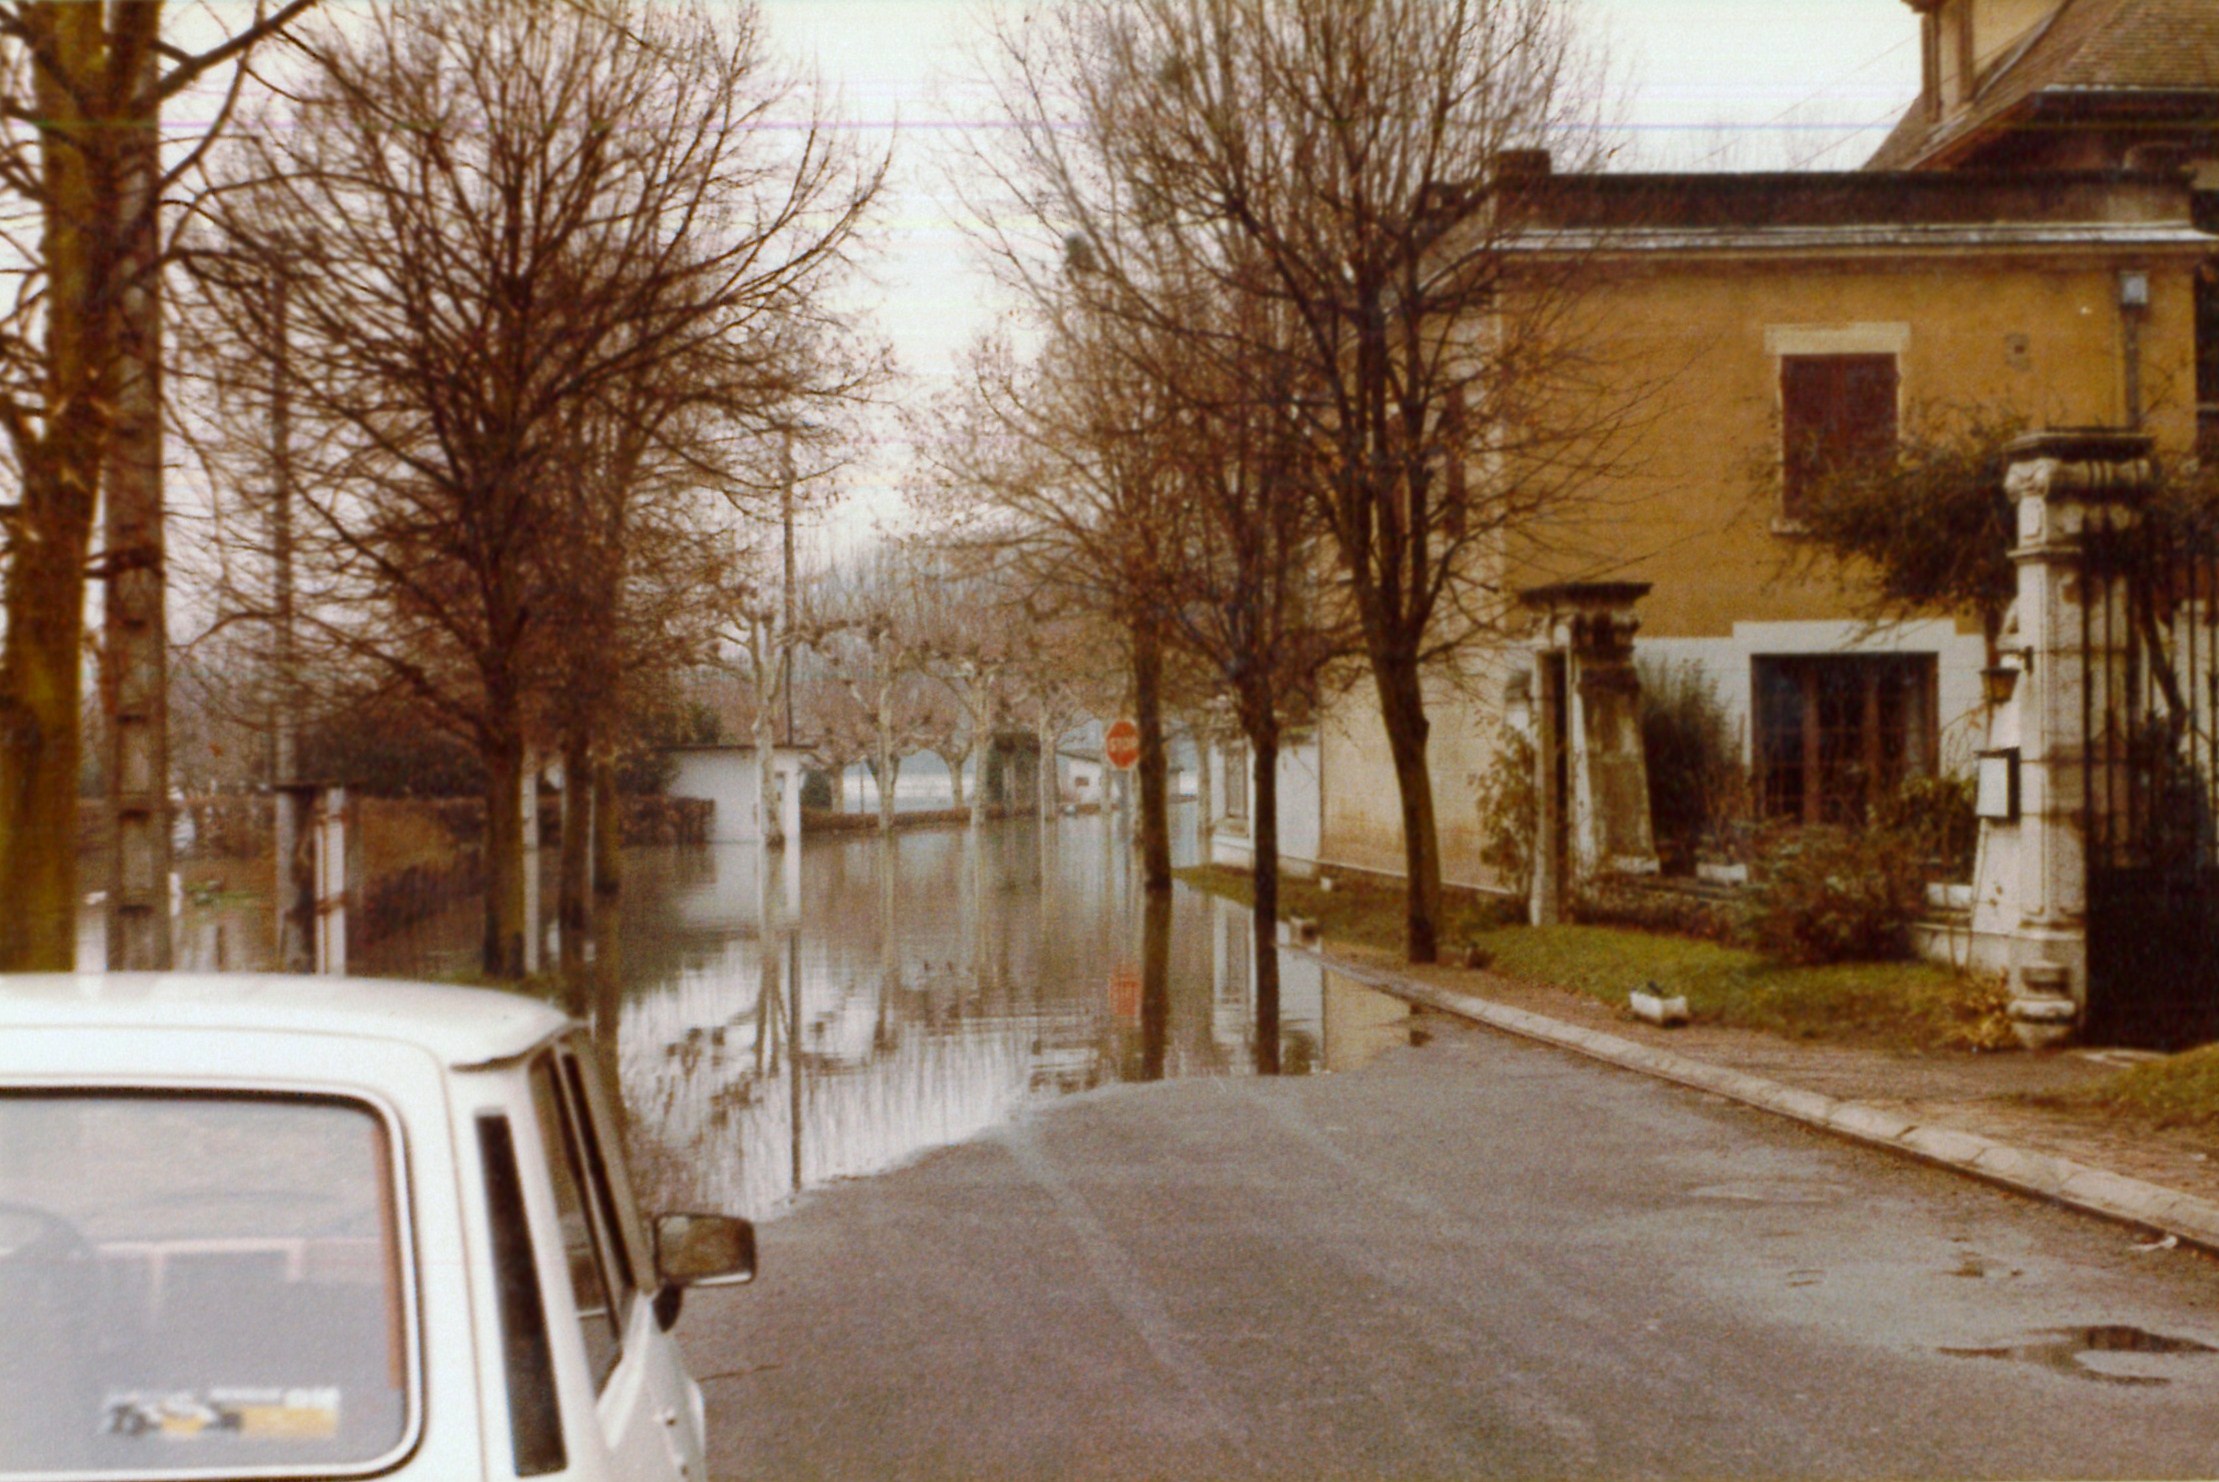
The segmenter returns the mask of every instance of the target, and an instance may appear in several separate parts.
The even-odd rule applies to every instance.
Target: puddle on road
[[[1994,1359],[2028,1363],[2081,1378],[2115,1385],[2158,1386],[2172,1382],[2170,1376],[2115,1371],[2088,1363],[2089,1356],[2120,1354],[2170,1356],[2219,1353],[2218,1347],[2195,1340],[2152,1333],[2134,1326],[2110,1324],[2044,1330],[2039,1341],[2003,1346],[1971,1348],[1943,1347],[1938,1351],[1952,1357]]]

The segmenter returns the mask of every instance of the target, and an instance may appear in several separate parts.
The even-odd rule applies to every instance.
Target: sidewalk
[[[1774,1112],[1845,1137],[1906,1154],[2038,1197],[2171,1235],[2219,1254],[2219,1143],[2195,1131],[2128,1129],[2095,1112],[2030,1104],[2024,1097],[2070,1090],[2113,1074],[2123,1062],[2115,1052],[1907,1053],[1788,1039],[1759,1031],[1699,1024],[1664,1030],[1584,994],[1521,982],[1486,971],[1411,965],[1369,948],[1336,945],[1328,950],[1300,948],[1332,970],[1415,1003]]]

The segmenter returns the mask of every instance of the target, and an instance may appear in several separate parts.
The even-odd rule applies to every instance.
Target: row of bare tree
[[[1581,276],[1562,254],[1536,254],[1515,206],[1541,150],[1578,169],[1600,157],[1599,88],[1560,0],[1057,0],[994,31],[983,76],[1002,124],[966,165],[985,255],[1031,311],[1017,341],[985,345],[932,443],[949,535],[1100,615],[1124,636],[1141,736],[1144,868],[1151,888],[1169,888],[1163,697],[1183,686],[1210,691],[1253,757],[1256,962],[1270,965],[1276,922],[1276,759],[1287,729],[1312,717],[1323,685],[1370,679],[1400,795],[1410,959],[1435,959],[1441,918],[1441,870],[1427,749],[1429,692],[1463,646],[1505,630],[1502,570],[1513,543],[1572,498],[1592,462],[1596,408],[1579,398],[1586,367],[1567,326]]]
[[[755,552],[792,490],[793,430],[825,427],[878,368],[830,302],[885,168],[838,142],[798,79],[771,64],[753,7],[629,0],[448,0],[291,22],[276,55],[240,88],[233,129],[199,158],[163,249],[177,293],[171,417],[204,471],[201,586],[216,629],[262,681],[239,704],[275,717],[281,773],[292,726],[336,713],[400,713],[458,736],[483,762],[488,814],[485,969],[512,977],[524,964],[523,782],[529,755],[561,754],[571,786],[561,878],[565,924],[584,924],[594,871],[585,840],[614,844],[612,763],[624,729],[685,666],[705,660],[772,582]],[[0,928],[0,967],[69,965],[69,868],[72,794],[47,749],[76,732],[74,633],[43,637],[74,622],[89,547],[76,525],[58,550],[43,534],[34,465],[19,439],[27,502],[8,552],[9,654],[0,692],[0,891],[36,878],[39,929]],[[116,440],[104,390],[55,393],[54,438],[77,415],[95,444]],[[44,87],[51,71],[36,35],[20,33],[18,63]],[[71,688],[66,727],[39,719],[54,687]],[[16,8],[124,13],[119,4]],[[613,886],[614,848],[602,849],[601,883]],[[47,294],[66,286],[50,251]],[[56,309],[25,311],[51,331]],[[90,480],[69,496],[91,509]]]
[[[938,540],[892,540],[866,547],[812,575],[781,640],[767,613],[729,634],[719,672],[699,678],[720,733],[750,735],[761,757],[782,738],[798,741],[816,764],[837,775],[861,763],[875,779],[881,831],[891,831],[902,759],[926,752],[940,759],[950,775],[953,805],[981,821],[988,753],[1014,734],[1028,737],[1040,759],[1038,807],[1044,815],[1056,808],[1056,758],[1061,740],[1077,725],[1123,704],[1115,639],[1086,613],[1048,607],[1039,592],[1012,583],[1009,573]],[[791,730],[781,711],[791,691]]]

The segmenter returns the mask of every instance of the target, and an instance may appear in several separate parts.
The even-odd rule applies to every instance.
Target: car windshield
[[[171,1473],[342,1470],[387,1456],[406,1435],[408,1344],[392,1158],[384,1122],[366,1105],[332,1099],[182,1094],[7,1094],[0,1094],[0,1460],[0,1472]]]

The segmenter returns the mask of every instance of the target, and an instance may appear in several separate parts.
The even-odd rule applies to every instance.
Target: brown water
[[[1122,823],[1089,816],[904,833],[811,839],[796,857],[750,845],[628,850],[615,993],[571,1006],[590,1020],[616,1064],[635,1132],[635,1153],[650,1202],[767,1215],[808,1186],[884,1170],[1007,1121],[1040,1100],[1121,1081],[1251,1073],[1259,1058],[1248,917],[1240,907],[1181,887],[1152,924]],[[1345,1069],[1410,1036],[1404,1005],[1284,955],[1278,1061],[1285,1074]],[[357,957],[357,971],[443,977],[468,968],[476,951],[476,910],[467,907]],[[1192,857],[1191,826],[1178,853]]]

